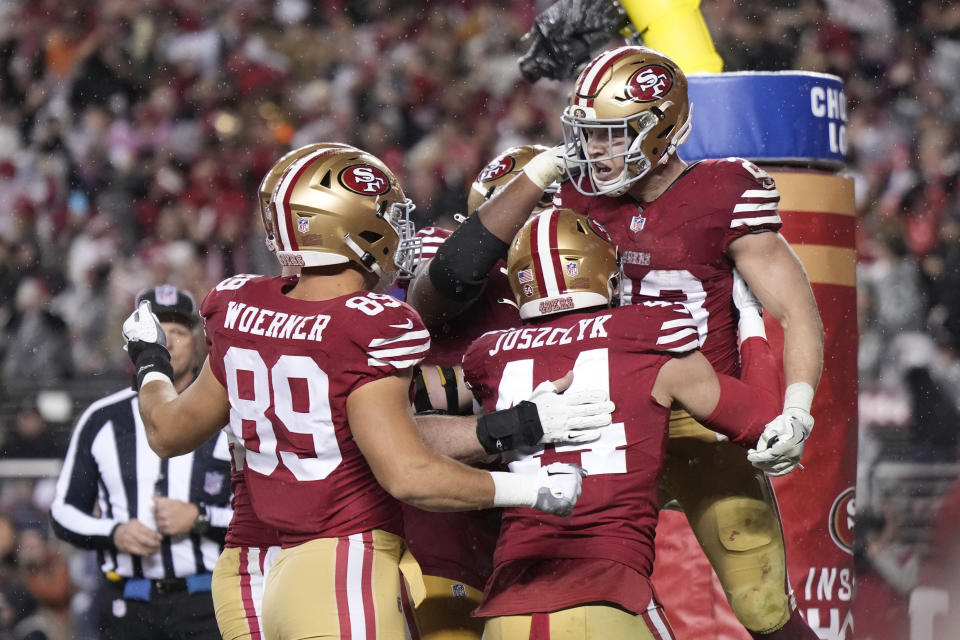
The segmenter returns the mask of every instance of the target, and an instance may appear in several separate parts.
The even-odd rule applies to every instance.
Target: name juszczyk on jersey
[[[607,333],[604,325],[611,317],[610,313],[600,316],[582,319],[569,327],[535,327],[507,330],[498,339],[493,349],[487,352],[492,356],[502,351],[534,349],[541,347],[599,338],[607,338]],[[590,333],[587,335],[588,328]]]
[[[230,301],[226,310],[224,328],[246,333],[270,338],[321,341],[323,331],[330,321],[330,316],[321,314],[306,316],[281,312]],[[309,331],[304,330],[312,320]]]

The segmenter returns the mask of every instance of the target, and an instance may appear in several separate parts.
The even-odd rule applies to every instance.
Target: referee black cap
[[[160,321],[178,322],[191,327],[195,326],[199,319],[195,302],[193,296],[188,292],[167,284],[163,284],[141,291],[136,297],[135,307],[139,307],[140,303],[145,300],[150,302],[153,313],[157,316]]]

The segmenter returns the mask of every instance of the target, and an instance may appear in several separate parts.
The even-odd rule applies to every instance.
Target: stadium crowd
[[[17,408],[17,424],[0,424],[0,457],[11,457],[20,422],[35,418],[27,398],[32,391],[93,376],[124,378],[131,370],[119,346],[120,327],[138,290],[165,281],[188,290],[200,301],[214,284],[234,272],[275,272],[262,241],[256,198],[257,184],[274,160],[289,148],[318,140],[350,142],[379,156],[393,169],[417,206],[417,225],[453,225],[453,214],[463,212],[468,186],[489,158],[512,144],[557,142],[566,84],[543,80],[532,86],[519,73],[520,38],[546,2],[515,0],[353,1],[101,0],[0,1],[0,390]],[[702,0],[702,10],[727,71],[799,69],[836,74],[846,81],[849,176],[854,177],[857,203],[862,440],[867,462],[884,457],[884,427],[904,428],[909,437],[897,454],[916,461],[955,462],[960,408],[960,199],[957,188],[960,165],[960,5],[938,0],[778,0],[774,2]],[[0,639],[26,637],[11,630],[36,609],[59,624],[46,625],[51,638],[83,636],[68,621],[70,593],[91,587],[65,578],[69,563],[55,545],[45,541],[45,489],[5,482],[0,497]],[[62,446],[51,443],[48,453],[61,457]]]

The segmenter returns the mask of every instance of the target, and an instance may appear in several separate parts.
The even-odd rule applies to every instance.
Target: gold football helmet
[[[271,196],[283,173],[297,160],[312,152],[326,148],[354,148],[350,145],[339,143],[314,143],[290,151],[280,158],[271,168],[260,182],[258,194],[262,221],[266,234],[266,245],[271,252],[277,252],[276,232],[276,218],[272,209],[269,205]]]
[[[601,54],[592,60],[578,77],[568,105],[562,115],[565,145],[579,147],[578,159],[568,163],[568,176],[576,189],[586,195],[621,195],[634,183],[655,167],[664,163],[688,135],[690,124],[686,77],[674,62],[655,50],[640,46],[624,46]],[[598,165],[608,170],[610,161],[623,157],[624,169],[615,176],[602,179],[598,177]],[[607,145],[607,154],[591,158],[587,152],[587,142],[594,136]],[[623,142],[622,150],[614,147]]]
[[[530,218],[516,235],[509,249],[507,261],[507,274],[522,320],[584,308],[609,305],[613,297],[619,273],[617,251],[605,230],[587,217],[569,209],[548,209]]]
[[[488,163],[471,185],[467,203],[467,210],[470,215],[477,210],[485,201],[490,199],[497,191],[508,183],[521,172],[524,166],[534,157],[549,148],[542,145],[521,145],[505,150]],[[553,195],[558,191],[558,185],[554,184],[546,189],[543,196],[534,211],[540,211],[551,206]]]
[[[395,176],[385,164],[373,155],[353,147],[323,146],[294,160],[281,175],[271,195],[267,208],[272,212],[276,230],[277,257],[281,265],[307,267],[353,262],[380,276],[396,271],[403,276],[410,276],[420,257],[420,239],[416,237],[410,215],[415,207],[404,194]]]

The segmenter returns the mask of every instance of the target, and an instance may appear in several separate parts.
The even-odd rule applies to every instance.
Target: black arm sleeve
[[[441,294],[453,300],[466,301],[475,298],[480,292],[491,269],[496,265],[497,261],[506,257],[509,246],[484,227],[478,216],[474,214],[469,217],[440,247],[429,265],[429,275],[431,283]]]

